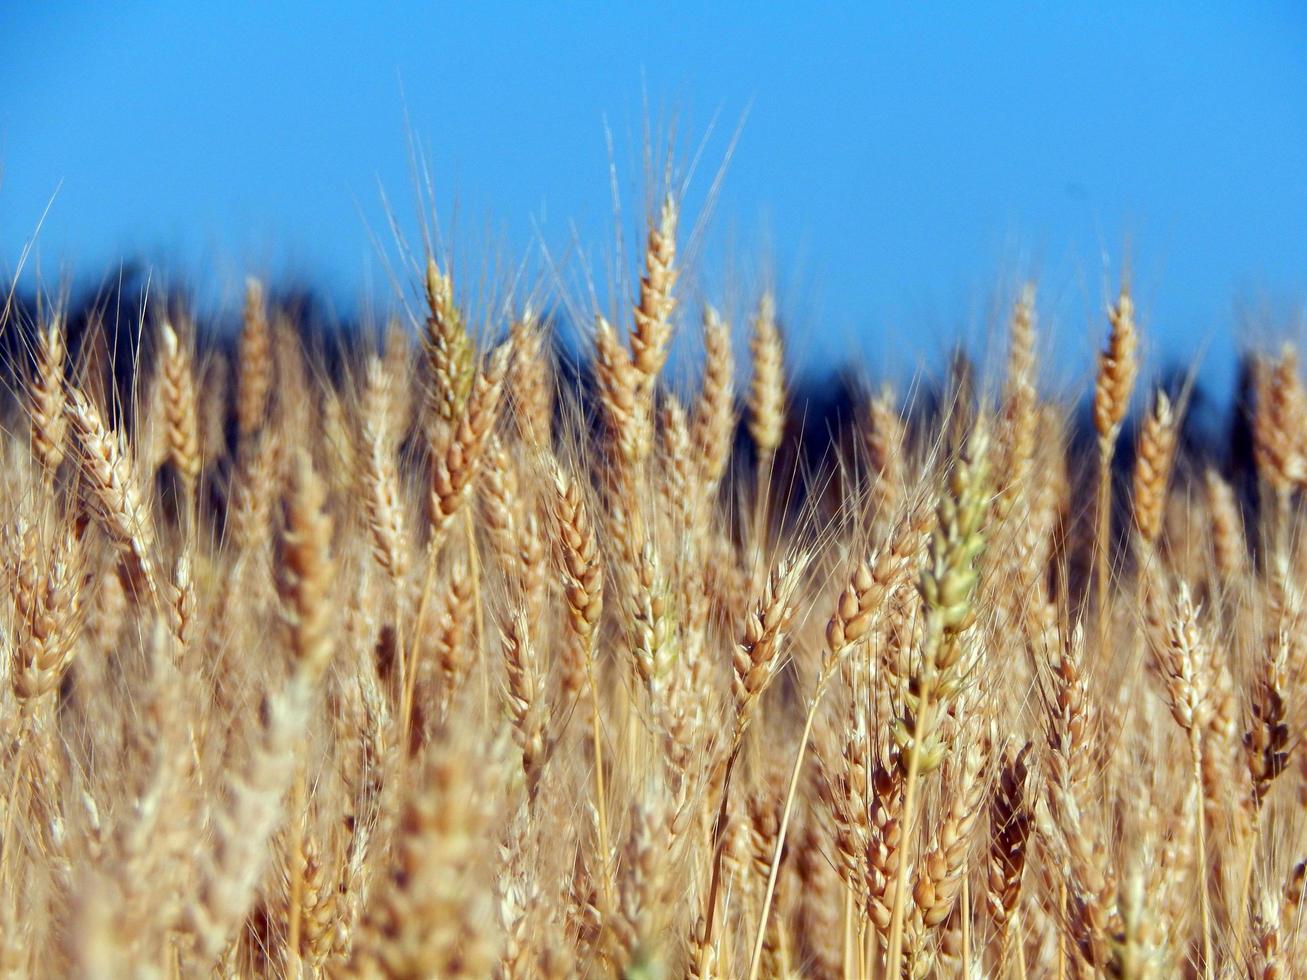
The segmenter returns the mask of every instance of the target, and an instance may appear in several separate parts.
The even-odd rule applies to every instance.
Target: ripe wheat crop
[[[470,309],[469,290],[436,255],[413,275],[418,314],[334,350],[251,280],[239,334],[222,344],[162,300],[125,325],[139,356],[118,364],[103,320],[73,334],[59,304],[12,308],[0,454],[0,644],[0,965],[12,975],[525,978],[730,978],[1290,976],[1307,953],[1301,918],[1307,851],[1307,614],[1301,490],[1307,487],[1307,403],[1293,348],[1255,357],[1240,417],[1252,452],[1186,439],[1187,391],[1146,390],[1147,329],[1126,288],[1103,314],[1101,350],[1081,440],[1074,401],[1041,398],[1037,291],[1016,290],[997,377],[954,371],[928,404],[867,383],[854,417],[814,438],[787,377],[784,311],[767,291],[738,313],[741,343],[724,314],[683,296],[679,201],[668,196],[652,213],[628,313],[597,317],[574,370],[561,370],[551,319],[523,304],[497,318]],[[671,342],[701,346],[699,381],[682,385],[664,370]]]

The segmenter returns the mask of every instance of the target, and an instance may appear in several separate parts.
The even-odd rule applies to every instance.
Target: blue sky
[[[629,247],[645,214],[644,121],[660,136],[675,129],[678,178],[688,178],[687,211],[701,210],[738,130],[686,301],[725,296],[737,303],[772,269],[798,358],[809,368],[859,357],[902,371],[962,338],[980,350],[1019,276],[1035,275],[1063,377],[1082,381],[1104,327],[1101,309],[1128,259],[1156,368],[1205,344],[1208,378],[1223,384],[1235,344],[1295,327],[1307,292],[1307,7],[1297,3],[788,5],[746,4],[320,4],[291,0],[279,3],[8,3],[0,11],[0,270],[10,274],[48,206],[29,268],[50,275],[97,276],[122,255],[142,255],[194,280],[213,302],[234,302],[247,268],[320,284],[341,311],[391,300],[382,251],[392,251],[382,192],[410,237],[418,227],[408,137],[426,150],[442,225],[465,266],[484,280],[508,281],[522,253],[564,264],[572,300],[585,301],[586,268],[602,292],[615,254],[609,164],[615,168]]]

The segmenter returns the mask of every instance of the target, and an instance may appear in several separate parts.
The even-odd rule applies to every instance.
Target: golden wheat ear
[[[360,444],[363,449],[363,468],[361,488],[367,523],[372,539],[374,557],[398,588],[407,573],[408,547],[400,483],[395,461],[396,448],[388,434],[393,430],[391,377],[381,359],[372,356],[368,361]]]
[[[703,379],[698,400],[694,406],[691,425],[691,436],[701,493],[707,503],[713,499],[725,473],[730,458],[731,442],[736,422],[734,401],[735,369],[730,327],[711,306],[705,306],[703,318],[704,346],[705,351]]]
[[[49,480],[53,480],[66,454],[67,421],[64,410],[66,398],[65,378],[66,362],[66,347],[62,320],[57,317],[38,332],[36,367],[29,386],[32,452]]]
[[[1139,437],[1133,481],[1134,499],[1134,522],[1140,541],[1147,547],[1153,547],[1161,533],[1168,486],[1174,459],[1177,435],[1178,421],[1169,399],[1164,391],[1159,390],[1155,396],[1153,409],[1146,419]]]
[[[160,355],[159,372],[162,383],[161,391],[169,462],[181,478],[189,508],[196,500],[202,464],[195,380],[189,351],[171,324],[165,322],[161,328],[162,348]]]
[[[144,504],[144,496],[138,484],[130,449],[120,432],[109,430],[99,410],[81,389],[74,388],[70,393],[66,413],[79,448],[83,474],[94,511],[105,531],[123,555],[130,577],[141,584],[151,597],[158,595],[158,587],[154,561],[155,533],[151,512]]]
[[[438,541],[461,506],[481,466],[485,447],[491,430],[497,419],[502,390],[511,355],[511,340],[493,352],[484,368],[476,375],[468,397],[465,411],[443,447],[437,447],[429,496],[429,510],[432,540]]]
[[[273,341],[263,287],[258,280],[251,278],[247,282],[243,320],[238,349],[238,379],[236,399],[236,416],[238,437],[242,443],[251,438],[261,429],[266,419],[273,380]]]
[[[753,332],[750,344],[753,372],[748,394],[749,431],[761,458],[768,459],[774,455],[781,443],[785,418],[786,384],[785,385],[783,342],[776,318],[775,300],[770,292],[765,292],[761,298],[753,322]]]

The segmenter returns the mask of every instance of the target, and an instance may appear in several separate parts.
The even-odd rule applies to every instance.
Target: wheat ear
[[[554,409],[554,380],[551,374],[552,352],[549,347],[549,337],[533,310],[528,306],[511,328],[514,355],[508,385],[513,404],[513,413],[523,439],[530,447],[549,447]]]
[[[1032,746],[1028,743],[1018,752],[1005,751],[995,793],[990,806],[991,839],[988,866],[987,904],[997,932],[996,939],[999,951],[997,976],[1004,976],[1010,949],[1010,940],[1021,894],[1022,879],[1027,859],[1027,843],[1033,821],[1033,813],[1026,796],[1028,775],[1027,758]]]
[[[893,386],[886,383],[869,403],[865,439],[870,470],[874,476],[872,487],[872,499],[875,513],[882,514],[892,513],[899,505],[905,493],[906,455],[906,433],[903,420],[898,411],[896,395]]]
[[[503,637],[503,655],[507,677],[505,700],[514,731],[514,739],[522,753],[522,765],[529,799],[534,799],[538,787],[545,755],[545,706],[543,702],[543,679],[525,615],[518,609],[505,623]]]
[[[475,377],[463,413],[443,447],[434,447],[429,498],[430,534],[427,550],[427,568],[414,625],[414,642],[409,644],[410,659],[417,648],[416,637],[421,637],[440,550],[447,529],[462,505],[480,469],[486,443],[498,416],[502,390],[512,353],[511,339],[492,352],[485,366]],[[401,729],[406,742],[411,722],[413,687],[416,681],[412,664],[401,664]],[[469,570],[475,588],[480,572],[476,565],[469,517],[469,543],[473,565]],[[480,602],[474,597],[474,615],[479,616]],[[478,642],[483,634],[478,618]]]
[[[63,322],[57,318],[38,332],[35,372],[30,383],[30,403],[32,451],[48,479],[52,480],[65,456],[67,425],[64,409],[66,399],[65,380],[65,364],[66,354]]]
[[[14,557],[14,627],[10,682],[25,714],[31,710],[32,704],[55,690],[75,654],[81,591],[78,540],[69,525],[56,538],[46,563],[39,560],[44,550],[38,538],[38,529],[32,526],[17,535],[17,553]]]
[[[918,784],[921,774],[938,767],[948,749],[934,734],[937,700],[955,698],[968,671],[960,639],[975,617],[974,596],[980,573],[975,564],[985,546],[984,521],[990,506],[988,483],[988,433],[982,421],[973,431],[964,454],[956,461],[937,507],[938,523],[933,534],[930,555],[919,584],[926,614],[921,652],[915,660],[902,716],[896,721],[894,733],[900,748],[900,767],[904,773],[903,835],[905,854],[913,839]],[[901,858],[897,872],[889,933],[887,964],[891,976],[898,976],[902,960],[907,861]]]
[[[1108,312],[1111,329],[1106,350],[1100,353],[1093,403],[1093,419],[1098,436],[1099,466],[1094,547],[1098,603],[1098,638],[1100,647],[1105,647],[1108,624],[1108,595],[1110,546],[1111,472],[1117,438],[1127,413],[1138,370],[1138,338],[1134,318],[1134,304],[1128,289],[1123,287],[1116,303]]]
[[[1038,409],[1035,382],[1036,375],[1035,290],[1033,284],[1026,283],[1022,289],[1012,314],[1010,329],[1010,346],[1002,414],[1004,447],[998,485],[997,516],[1001,519],[1008,516],[1027,482],[1034,459],[1038,424]]]
[[[600,714],[601,706],[594,653],[594,645],[603,610],[604,579],[596,532],[576,481],[551,457],[551,474],[555,490],[554,509],[558,534],[557,559],[562,572],[564,593],[569,615],[568,621],[575,646],[579,648],[589,686],[591,734],[594,757],[595,798],[599,848],[604,870],[601,883],[606,899],[611,900],[611,876],[607,870],[611,854],[607,815],[607,797],[604,778],[604,756]]]
[[[1228,483],[1214,470],[1208,469],[1203,477],[1209,521],[1212,551],[1215,568],[1225,582],[1238,580],[1248,570],[1248,557],[1243,520],[1234,492]]]
[[[407,572],[406,538],[399,481],[394,458],[394,449],[387,436],[392,409],[392,395],[388,373],[380,359],[373,355],[367,365],[362,428],[363,466],[361,491],[375,558],[398,590]]]
[[[710,883],[706,898],[706,921],[701,949],[706,950],[712,946],[718,890],[720,885],[722,856],[731,778],[747,728],[755,712],[759,699],[777,670],[777,661],[782,639],[795,614],[791,600],[809,560],[806,554],[780,559],[770,573],[763,589],[747,618],[741,639],[736,646],[732,662],[733,672],[734,730],[728,755],[722,767],[720,804],[712,835],[713,849]]]
[[[1268,367],[1262,359],[1256,362],[1256,401],[1253,419],[1254,459],[1260,477],[1273,492],[1276,502],[1273,548],[1277,560],[1282,560],[1288,544],[1289,503],[1292,493],[1307,477],[1307,461],[1302,434],[1302,424],[1307,415],[1307,394],[1299,376],[1297,353],[1293,345],[1286,343],[1273,367]]]
[[[72,389],[67,406],[67,413],[81,451],[82,467],[96,505],[94,509],[107,533],[124,555],[135,578],[142,580],[152,597],[158,594],[152,558],[154,540],[152,524],[134,473],[129,451],[120,434],[108,430],[98,409],[80,389]]]
[[[923,519],[909,519],[903,522],[891,543],[870,561],[859,564],[841,595],[826,628],[826,651],[816,688],[810,700],[784,803],[770,864],[759,923],[750,965],[750,980],[756,980],[760,969],[768,919],[801,772],[817,712],[828,683],[850,650],[876,628],[888,608],[888,597],[908,579],[923,532]]]
[[[238,349],[239,364],[236,406],[237,430],[242,443],[256,433],[264,425],[272,384],[273,360],[271,332],[262,284],[253,278],[247,280],[243,323]]]
[[[706,306],[703,315],[703,326],[705,355],[703,379],[699,397],[694,407],[691,424],[691,438],[698,475],[700,493],[705,499],[705,506],[710,506],[730,459],[731,439],[735,425],[734,384],[735,369],[730,327],[711,306]]]
[[[162,381],[162,396],[169,460],[183,482],[188,508],[194,509],[202,463],[194,376],[189,351],[185,348],[172,325],[165,322],[162,328],[163,349],[159,368]]]
[[[750,343],[753,371],[748,393],[749,430],[761,459],[767,459],[774,455],[780,444],[783,433],[786,391],[784,375],[783,343],[776,318],[775,300],[771,292],[763,292],[753,322],[753,331]]]
[[[1210,906],[1207,883],[1209,874],[1206,849],[1206,822],[1203,801],[1203,738],[1211,713],[1210,693],[1206,685],[1203,664],[1207,657],[1198,618],[1198,611],[1190,597],[1187,585],[1181,583],[1172,609],[1166,620],[1165,640],[1153,649],[1166,685],[1167,699],[1173,718],[1188,738],[1192,761],[1194,817],[1198,847],[1196,876],[1199,892],[1203,937],[1204,973],[1210,978],[1213,969]]]
[[[1176,447],[1177,421],[1170,402],[1164,391],[1158,390],[1155,396],[1153,411],[1147,416],[1140,434],[1133,477],[1135,527],[1141,541],[1147,548],[1152,548],[1161,532],[1167,491]]]
[[[663,198],[657,223],[650,228],[645,253],[645,270],[640,281],[639,298],[634,310],[634,324],[631,336],[631,352],[632,364],[639,378],[638,386],[646,398],[651,397],[656,380],[666,358],[671,332],[670,317],[676,305],[672,290],[679,274],[675,267],[676,248],[675,237],[679,211],[674,198],[669,194]]]
[[[440,269],[434,258],[428,257],[425,284],[428,310],[422,340],[427,365],[428,385],[426,401],[428,417],[450,426],[461,417],[472,388],[475,374],[475,352],[464,322],[464,317],[454,298],[451,276]]]
[[[305,451],[299,452],[293,466],[282,544],[283,571],[280,583],[294,661],[292,674],[284,689],[266,698],[249,767],[229,781],[227,801],[211,816],[215,836],[200,877],[197,900],[190,905],[188,925],[198,940],[200,954],[210,963],[218,956],[256,898],[257,886],[268,859],[268,841],[282,817],[282,798],[294,780],[300,763],[300,743],[309,720],[312,700],[334,649],[330,597],[333,564],[330,553],[331,521],[324,511],[325,491]]]

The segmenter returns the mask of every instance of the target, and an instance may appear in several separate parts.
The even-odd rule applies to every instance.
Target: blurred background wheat
[[[430,53],[502,59],[478,14],[383,13],[345,46],[374,56],[332,60],[343,14],[306,21],[295,45],[274,31],[183,44],[206,25],[274,26],[282,14],[229,12],[81,24],[91,48],[173,39],[148,66],[154,110],[171,98],[186,114],[169,163],[137,155],[117,178],[145,193],[120,195],[58,147],[105,137],[86,107],[118,97],[131,134],[152,126],[133,68],[113,74],[129,97],[47,84],[44,101],[0,115],[8,140],[0,230],[12,260],[0,327],[5,385],[0,403],[0,968],[19,976],[778,977],[1295,976],[1302,958],[1307,845],[1307,610],[1303,602],[1307,400],[1282,296],[1300,296],[1304,238],[1284,217],[1304,191],[1287,176],[1306,153],[1303,92],[1274,89],[1301,14],[1283,9],[1255,20],[1199,9],[1178,22],[1166,77],[1124,9],[1092,20],[1033,15],[995,52],[965,31],[991,14],[931,26],[935,46],[915,66],[922,132],[935,143],[877,143],[913,179],[907,194],[865,157],[817,163],[796,182],[783,161],[841,156],[839,144],[783,131],[761,87],[751,123],[709,126],[701,144],[647,107],[632,163],[614,138],[583,177],[557,133],[514,128],[522,105],[505,93],[429,102],[407,83],[414,208],[383,199],[342,234],[339,217],[303,218],[349,188],[316,186],[293,126],[270,140],[235,89],[226,105],[248,167],[188,166],[215,139],[187,87],[219,88],[218,53],[261,51],[345,80]],[[843,13],[833,20],[741,19],[757,73],[790,50],[795,92],[828,92],[809,60],[922,33],[923,22]],[[502,139],[517,153],[468,183],[516,215],[545,182],[600,202],[607,226],[582,216],[559,237],[540,211],[529,238],[469,235],[434,168],[492,153]],[[353,108],[263,66],[251,90],[335,146],[382,97],[364,89]],[[94,281],[61,272],[136,226],[153,236],[219,182],[254,211],[219,197],[185,220],[186,234]],[[1072,91],[1116,134],[1081,161],[1082,139],[1035,141],[1020,109]],[[538,100],[566,100],[580,80],[527,70],[575,28],[566,17],[526,44],[539,13],[522,11],[503,41]],[[1073,262],[999,251],[985,193],[1023,201],[1014,218],[1067,241]],[[744,189],[777,208],[770,259],[728,245],[737,165]],[[290,267],[240,252],[252,212],[272,222],[272,255],[324,231],[305,290]],[[972,326],[936,329],[927,303],[884,295],[953,288],[980,267],[992,284],[960,304]],[[1142,94],[1182,91],[1209,136],[1152,131]],[[694,54],[694,20],[666,18],[640,49]],[[864,133],[860,61],[845,70],[839,134]],[[818,315],[799,240],[810,229],[834,314]],[[1003,177],[958,162],[968,144],[1028,166]],[[1027,92],[1026,76],[1060,52],[1076,54],[1044,95]],[[716,91],[737,53],[688,83],[696,100]],[[966,117],[971,98],[1020,125],[988,128]],[[362,243],[375,271],[334,276]],[[72,42],[4,61],[9,77]],[[206,233],[225,264],[209,268],[193,249]],[[1261,311],[1235,336],[1230,300]],[[1120,257],[1085,263],[1084,233]],[[860,334],[867,315],[912,328]],[[949,97],[922,81],[946,62]],[[629,53],[595,55],[631,77]],[[811,229],[784,214],[815,201]],[[976,58],[978,96],[957,79]],[[1083,94],[1091,63],[1107,95]],[[1219,148],[1202,163],[1169,150]],[[1040,210],[1048,192],[1080,209]],[[157,83],[180,57],[179,89]],[[50,31],[52,13],[13,20]],[[1252,66],[1227,82],[1218,65]]]

